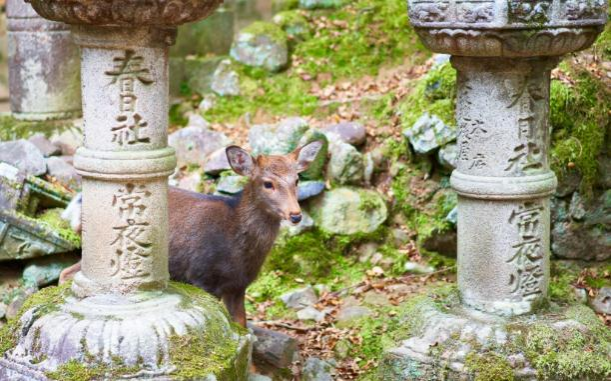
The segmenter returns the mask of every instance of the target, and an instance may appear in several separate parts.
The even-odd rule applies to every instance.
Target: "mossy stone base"
[[[406,338],[395,347],[386,351],[379,368],[380,379],[384,381],[405,380],[464,380],[487,381],[526,380],[607,380],[611,375],[611,364],[608,359],[611,352],[611,333],[588,307],[581,305],[550,305],[538,314],[512,318],[502,318],[467,309],[460,304],[457,292],[453,291],[426,297],[417,298],[407,306],[403,321],[405,329],[400,338]]]
[[[26,303],[19,316],[0,330],[0,380],[80,381],[114,379],[247,381],[253,339],[245,330],[231,322],[222,306],[216,299],[195,287],[172,282],[165,291],[142,291],[128,296],[118,295],[100,295],[82,299],[75,297],[69,287],[52,287],[36,294]]]

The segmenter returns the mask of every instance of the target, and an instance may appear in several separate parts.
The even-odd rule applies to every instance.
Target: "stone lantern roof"
[[[72,24],[80,24],[114,26],[154,26],[165,27],[178,25],[199,20],[209,16],[224,0],[25,0],[31,3],[38,14],[47,19]]]
[[[606,23],[607,17],[607,0],[473,0],[469,1],[457,0],[409,0],[409,12],[411,23],[427,47],[434,51],[460,56],[515,57],[544,56],[557,56],[584,49],[592,44]]]

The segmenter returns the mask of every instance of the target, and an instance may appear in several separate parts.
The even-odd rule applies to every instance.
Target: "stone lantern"
[[[8,42],[9,86],[11,109],[12,115],[17,119],[34,121],[41,120],[72,119],[81,115],[80,66],[78,47],[73,43],[68,25],[42,18],[34,10],[31,5],[21,0],[6,0]]]
[[[507,324],[519,322],[527,327],[537,323],[548,324],[554,329],[563,330],[561,322],[579,324],[556,310],[554,319],[545,311],[550,267],[550,198],[558,182],[549,165],[548,152],[550,147],[549,103],[550,73],[562,55],[584,49],[592,45],[607,21],[607,0],[409,0],[409,14],[412,26],[426,46],[433,51],[452,55],[451,62],[458,72],[456,117],[459,129],[457,168],[451,176],[451,185],[458,195],[458,298],[441,307],[435,303],[424,303],[414,310],[415,319],[422,319],[421,327],[399,347],[387,352],[385,374],[402,374],[397,369],[412,369],[411,379],[437,374],[441,369],[454,374],[466,374],[465,363],[468,354],[494,350],[514,341],[518,334],[507,328]],[[528,379],[536,377],[536,372],[527,361],[512,365],[514,375]]]
[[[75,41],[81,48],[81,68],[85,140],[75,157],[75,166],[83,178],[83,248],[82,271],[77,274],[70,289],[53,289],[36,297],[18,322],[18,328],[1,339],[13,344],[0,358],[0,380],[32,380],[65,379],[77,369],[102,379],[191,380],[246,380],[251,347],[251,337],[234,327],[218,302],[198,289],[168,282],[168,239],[167,178],[173,171],[176,163],[174,150],[167,147],[168,107],[168,49],[174,43],[177,25],[207,17],[222,0],[69,0],[31,0],[32,7],[44,18],[70,24]]]

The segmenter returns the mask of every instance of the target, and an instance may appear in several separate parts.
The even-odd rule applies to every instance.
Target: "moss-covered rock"
[[[298,11],[287,11],[276,14],[273,18],[273,22],[283,30],[291,40],[296,42],[303,41],[311,38],[311,34],[310,25],[305,17]]]
[[[278,72],[288,64],[288,54],[287,35],[282,29],[273,23],[261,22],[255,22],[239,32],[232,46],[230,54],[236,61],[252,67],[262,68],[271,72]]]
[[[321,229],[329,233],[347,235],[354,234],[373,233],[386,221],[388,214],[386,203],[378,192],[353,188],[337,188],[325,193],[313,202],[310,208],[310,212],[316,223]]]

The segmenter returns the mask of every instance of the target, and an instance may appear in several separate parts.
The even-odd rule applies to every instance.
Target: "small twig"
[[[273,326],[283,328],[300,332],[309,332],[309,331],[317,329],[317,327],[300,327],[292,325],[279,321],[254,321],[251,323],[256,324],[261,324]]]

